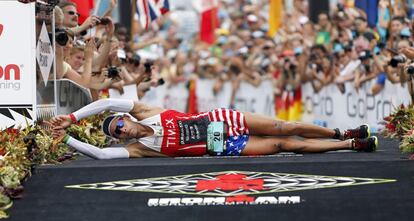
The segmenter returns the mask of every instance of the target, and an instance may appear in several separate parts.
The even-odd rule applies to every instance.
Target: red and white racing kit
[[[186,114],[172,110],[168,110],[139,122],[150,127],[154,130],[154,134],[151,136],[138,139],[139,142],[151,149],[162,153],[169,156],[198,156],[205,155],[207,152],[206,148],[207,132],[207,128],[210,121],[219,121],[224,122],[227,126],[227,134],[232,137],[248,134],[248,129],[245,120],[244,115],[240,112],[228,109],[216,109],[211,111],[197,114]]]

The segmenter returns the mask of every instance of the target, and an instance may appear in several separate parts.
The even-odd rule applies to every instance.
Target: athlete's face
[[[112,121],[110,128],[111,130],[111,134],[113,134],[116,138],[123,139],[133,138],[137,138],[138,133],[138,129],[133,121],[131,121],[129,117],[123,116],[125,117],[118,117],[116,120]]]

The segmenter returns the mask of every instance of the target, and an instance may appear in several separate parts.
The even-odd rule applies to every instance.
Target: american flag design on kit
[[[239,156],[247,144],[249,138],[248,134],[249,134],[248,128],[246,123],[244,115],[240,112],[229,109],[223,109],[219,108],[209,112],[210,121],[220,121],[224,122],[228,125],[227,132],[229,136],[226,142],[226,148],[223,153],[217,155],[230,156]]]
[[[229,136],[236,136],[245,135],[250,134],[249,133],[245,119],[243,113],[229,109],[228,109],[221,108],[210,111],[209,114],[210,121],[217,121],[224,122],[228,125],[228,129],[227,132]]]

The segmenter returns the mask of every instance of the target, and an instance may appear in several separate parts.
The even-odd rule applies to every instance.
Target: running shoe
[[[363,139],[359,139],[357,138],[353,139],[353,145],[352,149],[356,151],[371,152],[377,151],[376,150],[378,146],[378,138],[375,136],[374,136],[367,138]]]
[[[362,139],[370,137],[370,128],[368,124],[364,124],[354,129],[349,129],[344,131],[344,137],[345,141],[347,139],[357,138]]]

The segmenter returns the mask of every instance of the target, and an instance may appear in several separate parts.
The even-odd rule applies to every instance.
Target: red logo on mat
[[[0,37],[2,35],[3,29],[4,26],[1,24],[0,25]]]
[[[247,176],[243,174],[226,174],[222,175],[216,176],[216,179],[212,180],[198,180],[196,187],[196,191],[209,190],[207,191],[220,190],[224,191],[247,190],[264,190],[263,183],[264,185],[264,179],[247,179]]]

